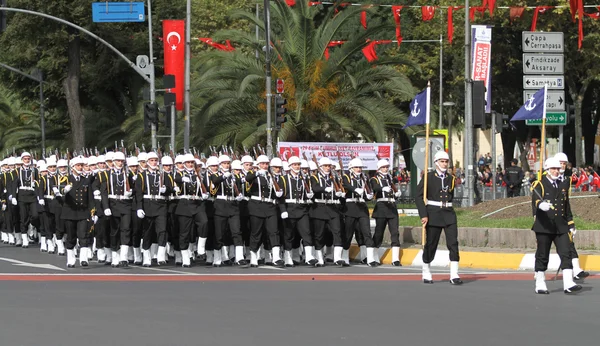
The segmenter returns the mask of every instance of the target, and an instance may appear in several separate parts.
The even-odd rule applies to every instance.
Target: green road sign
[[[562,126],[567,124],[567,117],[566,112],[547,112],[546,115],[546,125],[553,126]],[[526,120],[526,125],[536,126],[540,126],[542,123],[542,119],[537,119],[535,120]]]

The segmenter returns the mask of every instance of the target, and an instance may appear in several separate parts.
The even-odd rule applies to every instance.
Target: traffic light
[[[144,132],[146,132],[151,128],[151,124],[155,124],[158,130],[158,104],[155,102],[146,102],[148,103],[144,103]]]
[[[284,123],[287,122],[287,116],[286,118],[287,108],[284,106],[287,105],[287,100],[282,96],[278,94],[275,98],[275,102],[276,116],[275,115],[276,123],[276,128],[278,129],[282,128]]]
[[[478,128],[487,129],[489,125],[485,111],[486,101],[485,96],[486,88],[484,85],[484,81],[472,81],[472,104],[473,126],[474,128]]]
[[[496,131],[497,133],[501,133],[505,130],[509,129],[510,126],[509,123],[510,120],[508,115],[504,114],[496,113],[496,119],[495,117],[496,123]]]
[[[574,122],[575,118],[575,106],[573,105],[566,104],[567,122],[568,123]]]

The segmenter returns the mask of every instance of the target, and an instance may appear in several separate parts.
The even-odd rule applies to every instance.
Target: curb
[[[535,262],[535,253],[502,253],[484,252],[460,251],[460,266],[464,268],[491,269],[522,270],[533,271]],[[400,254],[400,261],[403,266],[414,266],[421,267],[422,263],[422,249],[401,249]],[[581,254],[579,256],[581,267],[587,271],[600,271],[600,255],[589,255]],[[450,262],[448,250],[438,250],[434,259],[431,264],[432,267],[449,267]],[[391,264],[392,254],[390,248],[380,248],[379,252],[381,264]],[[554,270],[558,269],[560,262],[559,255],[554,253],[550,255],[550,260],[548,266],[548,270]],[[350,249],[349,254],[351,260],[358,260],[360,250],[358,246],[353,244]]]

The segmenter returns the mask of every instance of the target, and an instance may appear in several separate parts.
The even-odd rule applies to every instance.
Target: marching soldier
[[[572,260],[574,279],[577,280],[581,280],[589,276],[589,272],[584,271],[580,266],[580,263],[577,251],[573,240],[576,233],[576,228],[573,221],[573,223],[570,228],[571,233],[573,237],[572,238],[570,244],[570,251]],[[562,188],[566,190],[570,196],[572,181],[571,176],[566,175],[565,171],[567,167],[568,161],[568,157],[563,153],[559,153],[554,156],[560,161],[561,167],[559,171],[559,176],[558,180]]]
[[[42,213],[42,218],[43,228],[46,232],[45,236],[47,245],[47,252],[51,254],[55,253],[55,247],[53,237],[60,217],[62,206],[58,199],[61,198],[59,187],[60,189],[59,178],[57,173],[56,160],[50,157],[47,161],[47,166],[48,174],[42,177],[40,183],[40,198],[44,199],[45,201],[44,213]]]
[[[108,180],[108,173],[106,169],[105,157],[101,155],[97,159],[97,171],[91,186],[94,206],[93,207],[96,211],[96,215],[98,218],[95,228],[96,247],[98,248],[97,255],[98,263],[109,265],[113,262],[110,241],[110,217],[104,214],[104,209],[102,205],[102,187]]]
[[[447,172],[449,157],[446,152],[441,151],[436,153],[434,157],[435,171],[427,172],[428,176],[427,195],[427,204],[423,202],[424,190],[424,183],[425,179],[421,179],[418,186],[416,202],[422,224],[426,226],[426,239],[422,259],[423,263],[422,272],[423,283],[433,284],[432,276],[430,270],[430,264],[434,259],[442,230],[445,232],[447,247],[449,251],[450,263],[450,283],[454,285],[460,285],[463,283],[458,274],[459,261],[458,232],[456,214],[452,206],[455,183],[455,177]]]
[[[371,186],[376,199],[376,204],[373,213],[373,217],[376,221],[375,232],[373,236],[374,248],[374,256],[375,266],[380,265],[379,248],[383,241],[383,235],[387,225],[391,236],[392,256],[392,265],[396,266],[400,266],[400,261],[399,257],[400,249],[399,226],[398,209],[397,211],[396,198],[401,197],[401,192],[396,190],[392,176],[389,173],[389,160],[383,159],[378,161],[377,166],[377,174],[371,178]]]
[[[39,220],[37,207],[38,199],[36,192],[39,176],[37,169],[32,167],[31,156],[27,151],[21,154],[22,167],[16,169],[16,174],[9,197],[13,206],[18,206],[20,218],[20,230],[23,248],[28,248],[29,244],[28,229],[30,224],[37,228],[39,227]]]
[[[14,228],[14,224],[13,220],[14,216],[12,212],[13,207],[11,202],[8,198],[11,190],[14,177],[14,173],[13,169],[14,165],[14,158],[10,157],[4,160],[4,165],[0,177],[0,193],[1,207],[3,218],[3,227],[2,240],[4,244],[15,245]]]
[[[563,283],[564,293],[569,294],[583,289],[573,281],[573,268],[571,254],[572,230],[574,230],[574,223],[566,184],[559,184],[559,173],[561,165],[559,160],[553,157],[547,159],[544,164],[547,174],[533,184],[532,209],[535,220],[532,229],[535,233],[537,242],[535,269],[535,293],[540,294],[549,294],[545,281],[545,273],[548,265],[551,245],[553,241],[561,261],[560,267],[563,271]]]
[[[137,209],[138,203],[135,188],[136,190],[136,181],[138,177],[138,167],[141,168],[138,159],[135,157],[128,157],[126,160],[128,172],[128,177],[132,192],[131,201],[131,240],[130,247],[128,251],[128,262],[132,262],[136,265],[142,265],[143,260],[141,248],[142,236],[142,219],[137,216]]]
[[[64,202],[63,198],[61,196],[57,199],[61,206],[56,217],[57,221],[55,234],[56,240],[57,252],[59,256],[66,256],[66,251],[64,242],[65,236],[65,231],[64,220],[59,216],[62,212],[62,206]],[[57,162],[58,177],[59,185],[59,191],[62,191],[66,184],[68,177],[68,164],[67,160],[63,159],[59,159]]]

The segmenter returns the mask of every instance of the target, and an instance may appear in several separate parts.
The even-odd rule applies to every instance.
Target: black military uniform
[[[239,203],[243,198],[241,180],[235,175],[230,172],[219,171],[210,175],[213,188],[210,193],[215,196],[214,207],[214,223],[215,227],[214,246],[214,266],[220,266],[222,262],[221,259],[221,251],[223,246],[228,246],[224,243],[226,238],[231,237],[236,248],[243,249],[243,240],[240,225],[240,214]],[[240,264],[246,264],[242,257],[241,259],[236,257],[236,261]]]
[[[517,197],[520,195],[520,191],[524,174],[521,168],[516,165],[519,162],[515,159],[512,159],[510,167],[506,168],[504,177],[504,181],[506,185],[507,189],[507,197]]]
[[[49,172],[48,175],[40,177],[39,196],[40,199],[44,199],[45,203],[43,209],[43,213],[41,213],[41,222],[44,233],[41,235],[46,238],[48,247],[47,251],[50,253],[55,253],[54,243],[52,241],[60,217],[62,206],[58,199],[61,198],[59,187],[60,187],[58,174]]]
[[[64,220],[59,216],[62,212],[62,205],[64,204],[64,196],[61,195],[56,199],[61,206],[61,208],[57,210],[58,215],[55,215],[55,219],[57,220],[55,233],[57,246],[57,251],[59,256],[64,256],[66,255],[65,251],[65,247],[63,239],[65,236],[65,229]],[[66,186],[68,179],[68,174],[61,174],[59,171],[58,175],[59,187],[59,193]]]
[[[93,242],[93,236],[90,223],[94,210],[90,208],[93,204],[92,194],[90,193],[91,181],[89,177],[80,176],[76,174],[70,174],[67,179],[67,184],[61,192],[64,196],[64,203],[62,207],[61,219],[65,221],[65,228],[67,236],[66,244],[68,261],[68,266],[73,268],[75,258],[73,250],[78,241],[81,248],[80,256],[81,266],[88,266],[88,258],[91,257],[91,246]]]
[[[102,185],[108,181],[108,171],[98,171],[96,174],[91,186],[94,206],[98,220],[95,226],[96,247],[98,248],[98,262],[109,264],[112,262],[112,255],[110,245],[110,217],[105,216],[102,204]]]
[[[13,236],[14,229],[13,214],[11,211],[13,206],[12,205],[8,198],[11,191],[13,178],[13,171],[5,171],[0,176],[0,200],[3,202],[0,202],[0,214],[2,218],[2,230],[6,235],[4,241],[5,244],[15,245],[14,234]]]
[[[399,224],[398,211],[395,198],[392,177],[389,173],[385,174],[378,172],[375,176],[370,179],[371,188],[375,196],[376,202],[372,216],[376,221],[375,231],[373,237],[375,252],[375,261],[379,263],[379,257],[378,248],[381,246],[386,226],[388,227],[391,238],[391,247],[399,249],[400,245],[399,232]],[[399,265],[399,261],[395,260],[396,264]]]
[[[13,186],[11,194],[17,200],[20,218],[20,231],[23,242],[23,247],[28,247],[29,241],[27,234],[28,228],[30,223],[37,228],[39,227],[38,198],[36,191],[38,184],[39,174],[36,168],[31,167],[31,166],[24,166],[16,170],[16,175],[13,181]]]
[[[111,266],[116,267],[121,266],[128,267],[128,252],[131,241],[131,220],[132,196],[131,185],[128,179],[127,167],[119,169],[115,167],[107,172],[108,178],[106,182],[102,183],[102,206],[104,211],[110,210],[110,226],[111,230],[110,235],[110,242],[112,253],[112,261]]]
[[[314,202],[311,206],[309,214],[313,222],[314,238],[313,237],[316,252],[317,266],[324,266],[322,249],[325,245],[325,227],[328,227],[333,236],[333,246],[342,247],[342,241],[340,219],[340,211],[338,207],[340,203],[339,199],[336,195],[334,188],[334,182],[332,174],[325,175],[320,171],[316,174],[311,176],[310,180],[310,184],[314,197]]]
[[[209,193],[215,189],[210,178],[212,172],[207,169],[202,175],[201,180],[208,189],[209,195],[204,201],[205,208],[205,212],[207,220],[204,227],[198,229],[198,242],[199,256],[201,260],[205,260],[205,265],[212,265],[214,260],[214,236],[215,232],[214,207],[215,197]],[[205,251],[202,253],[199,251]]]
[[[343,247],[345,251],[349,250],[352,240],[354,234],[360,247],[363,243],[367,248],[368,254],[372,255],[366,260],[370,266],[377,266],[376,261],[374,264],[373,257],[375,244],[371,235],[369,211],[366,202],[373,198],[373,193],[369,194],[366,192],[369,187],[368,182],[362,173],[358,175],[353,172],[343,175],[343,185],[346,192],[346,206],[344,211],[345,217],[345,237]]]

